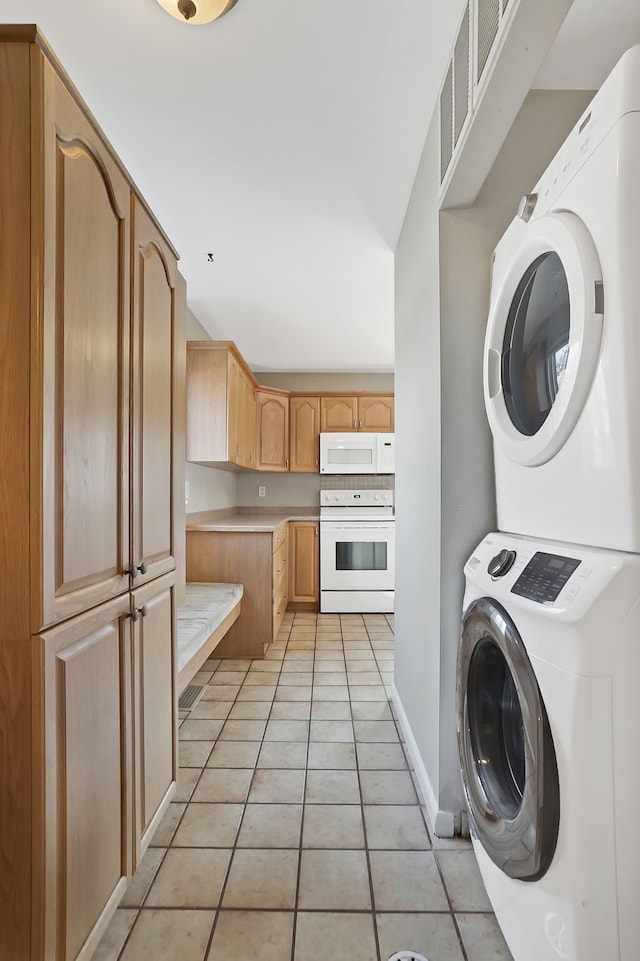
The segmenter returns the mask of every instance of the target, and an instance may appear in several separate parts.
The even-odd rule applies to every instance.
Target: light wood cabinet
[[[289,399],[289,418],[290,440],[289,471],[294,472],[319,472],[320,400],[320,396],[291,395]]]
[[[394,432],[394,396],[361,395],[358,399],[358,430],[369,432]]]
[[[272,577],[272,589],[273,603],[272,614],[273,618],[272,633],[272,640],[276,639],[279,630],[288,605],[289,569],[289,524],[285,523],[274,532],[272,542],[273,554]]]
[[[155,822],[173,789],[175,767],[157,745],[150,745],[143,764],[135,731],[173,732],[174,569],[185,516],[180,476],[179,353],[184,344],[184,284],[177,271],[177,256],[133,186],[123,167],[33,26],[0,28],[0,370],[0,454],[11,469],[0,476],[0,743],[10,747],[0,753],[0,822],[2,831],[0,921],[0,957],[20,961],[73,961],[91,956]],[[142,630],[128,615],[146,591],[163,657],[145,651],[143,678],[134,654],[145,646]],[[162,619],[152,599],[171,582],[171,602],[162,601]]]
[[[175,618],[175,591],[174,574],[170,573],[135,590],[131,602],[133,637],[132,643],[134,704],[137,708],[134,715],[134,771],[136,788],[134,798],[133,865],[134,871],[147,847],[170,799],[170,792],[177,775],[177,728],[173,626]]]
[[[394,399],[392,395],[360,395],[321,396],[321,432],[352,432],[356,431],[375,432],[394,432]]]
[[[319,472],[319,435],[321,431],[350,432],[359,430],[389,432],[394,430],[394,395],[353,393],[337,394],[330,393],[314,395],[260,386],[232,342],[201,341],[187,343],[187,460],[209,466],[234,469],[240,467],[264,471]]]
[[[34,776],[34,849],[36,878],[43,879],[34,889],[33,946],[28,951],[29,940],[14,953],[1,955],[26,961],[30,957],[65,961],[79,957],[90,932],[104,927],[123,894],[132,868],[132,708],[131,685],[131,634],[128,597],[124,595],[36,636],[34,651],[34,678],[37,690],[33,709],[43,750],[35,755]]]
[[[352,432],[357,430],[357,396],[321,396],[321,432]]]
[[[255,381],[241,359],[234,346],[224,342],[188,342],[187,351],[187,383],[186,394],[187,416],[186,456],[188,461],[224,468],[231,466],[256,468],[256,434]]]
[[[256,466],[258,470],[271,471],[286,471],[289,467],[289,405],[287,392],[261,389],[256,392],[256,445],[257,451]]]
[[[216,649],[216,657],[262,657],[266,647],[275,638],[288,603],[288,524],[283,524],[275,531],[220,531],[188,530],[186,542],[187,552],[187,580],[240,583],[244,586],[241,614]]]
[[[308,609],[317,610],[319,605],[319,522],[309,522],[291,521],[289,525],[289,606],[299,610]]]

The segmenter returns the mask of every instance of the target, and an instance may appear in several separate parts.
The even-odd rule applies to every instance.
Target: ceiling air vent
[[[456,39],[453,53],[440,96],[440,180],[442,184],[452,158],[454,150],[470,110],[470,11],[468,3]]]
[[[454,75],[454,102],[453,133],[454,147],[457,143],[465,121],[469,113],[470,105],[470,38],[469,34],[470,20],[469,5],[467,4],[461,27],[456,40],[453,59]]]

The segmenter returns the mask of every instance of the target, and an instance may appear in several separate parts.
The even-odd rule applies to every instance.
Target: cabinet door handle
[[[354,420],[353,424],[354,430],[357,430],[357,420]]]
[[[359,424],[358,430],[362,430],[362,422],[360,419]]]
[[[124,571],[124,574],[129,575],[133,580],[138,576],[138,572],[144,576],[147,572],[148,568],[146,562],[142,561],[140,565],[136,566],[135,565],[130,569]]]
[[[146,617],[148,613],[148,608],[147,604],[143,604],[140,608],[135,608],[129,613],[126,616],[131,619],[134,623],[137,622],[140,617]]]
[[[287,457],[285,460],[285,466],[288,470],[289,466],[289,460]]]
[[[317,525],[314,532],[316,537],[318,536],[319,532]]]
[[[319,465],[319,461],[317,457],[315,459],[315,466],[318,467]]]

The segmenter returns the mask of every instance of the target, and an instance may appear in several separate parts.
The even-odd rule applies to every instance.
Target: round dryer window
[[[486,335],[484,380],[486,411],[497,447],[510,461],[534,467],[546,462],[559,451],[571,433],[584,406],[596,369],[602,335],[603,303],[602,278],[597,253],[585,225],[573,214],[552,212],[520,228],[513,250],[496,265],[492,286],[491,306]],[[508,244],[509,231],[501,243]]]
[[[497,866],[510,877],[528,881],[538,880],[546,873],[554,855],[558,836],[560,803],[558,770],[550,728],[534,672],[521,639],[510,617],[496,601],[485,597],[473,602],[465,614],[458,659],[457,701],[458,717],[458,738],[463,784],[473,831],[487,853]]]

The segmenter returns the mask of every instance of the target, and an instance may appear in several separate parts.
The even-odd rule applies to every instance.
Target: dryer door
[[[550,213],[529,224],[511,230],[511,236],[520,236],[513,251],[507,254],[503,270],[496,261],[485,345],[484,389],[487,412],[496,447],[510,460],[520,465],[537,466],[549,461],[566,442],[582,411],[595,374],[601,342],[603,315],[603,287],[599,260],[591,237],[581,220],[571,213]],[[502,240],[501,258],[508,247],[509,231]]]
[[[539,880],[546,872],[554,855],[558,834],[560,805],[558,772],[550,728],[534,672],[521,639],[510,617],[496,601],[485,597],[473,602],[465,613],[458,659],[457,701],[458,705],[458,739],[463,783],[473,831],[493,862],[510,877],[526,881]]]

